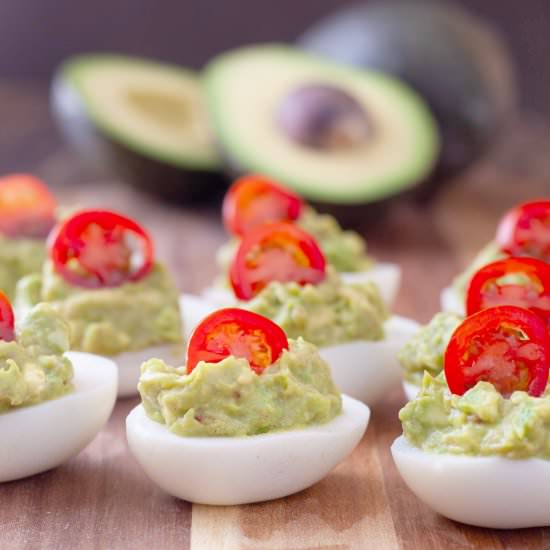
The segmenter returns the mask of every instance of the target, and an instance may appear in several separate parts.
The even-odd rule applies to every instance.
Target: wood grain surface
[[[0,485],[0,549],[257,549],[415,549],[550,549],[550,529],[495,531],[464,526],[437,516],[415,498],[400,480],[388,448],[401,431],[397,413],[405,398],[397,386],[383,405],[374,409],[368,432],[354,453],[319,484],[294,496],[267,503],[235,507],[195,506],[169,497],[151,484],[129,453],[124,434],[124,418],[138,400],[120,400],[108,424],[87,449],[64,466],[32,478]],[[550,132],[546,126],[525,116],[484,162],[452,184],[429,207],[397,202],[383,221],[371,227],[366,235],[372,250],[379,258],[400,262],[405,277],[395,311],[424,321],[437,311],[439,291],[493,234],[495,221],[504,209],[521,199],[549,193],[550,155]],[[84,182],[73,157],[60,145],[47,114],[47,106],[43,91],[0,83],[0,117],[4,122],[0,134],[0,170],[34,170],[52,184],[62,204],[101,205],[120,209],[139,218],[151,230],[157,244],[158,256],[169,264],[182,291],[197,291],[214,276],[213,253],[225,239],[215,208],[178,208],[157,202],[118,182]],[[9,96],[11,109],[1,110]]]

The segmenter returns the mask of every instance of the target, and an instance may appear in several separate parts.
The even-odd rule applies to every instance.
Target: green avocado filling
[[[506,254],[501,251],[497,244],[493,240],[484,247],[478,253],[467,268],[461,273],[455,277],[452,283],[452,287],[461,301],[464,301],[467,288],[472,277],[480,268],[492,262],[505,258]]]
[[[200,362],[189,375],[184,367],[172,367],[157,359],[152,359],[142,364],[140,381],[138,387],[146,413],[152,419],[167,426],[170,431],[181,436],[244,436],[300,428],[315,424],[322,424],[331,420],[341,412],[341,397],[332,380],[328,366],[321,358],[315,346],[301,339],[289,340],[289,346],[276,361],[259,375],[252,371],[247,360],[231,356],[217,363]]]
[[[297,223],[301,227],[315,238],[323,252],[327,261],[337,272],[359,272],[368,270],[375,264],[372,257],[368,255],[366,242],[358,233],[348,230],[343,230],[333,216],[326,214],[320,214],[310,207],[305,207]],[[217,263],[224,274],[228,271],[239,243],[238,239],[232,239],[219,249],[217,255]],[[224,275],[222,284],[227,284],[227,276]]]
[[[450,339],[454,331],[463,320],[463,318],[453,313],[442,312],[435,315],[428,324],[423,326],[413,337],[408,340],[398,354],[398,359],[403,370],[404,379],[408,382],[421,386],[425,370],[435,377],[443,370],[444,354]]]
[[[69,349],[69,325],[49,304],[36,305],[16,328],[16,339],[10,342],[0,341],[0,413],[22,406],[32,405],[62,396],[72,390],[73,367],[70,361],[62,355]]]
[[[27,275],[40,272],[46,257],[45,243],[43,240],[22,238],[20,239],[9,239],[0,235],[0,289],[12,300],[15,295],[15,291],[18,280]]]
[[[533,397],[523,391],[516,391],[509,398],[505,398],[488,382],[479,382],[462,396],[452,395],[449,390],[443,372],[435,378],[426,372],[418,397],[406,405],[399,413],[404,435],[411,444],[429,453],[483,456],[501,456],[513,459],[536,457],[550,460],[550,388],[540,397]]]
[[[71,329],[71,349],[110,356],[114,356],[127,351],[134,351],[161,344],[171,344],[178,345],[182,343],[182,330],[177,289],[165,267],[157,262],[149,274],[138,282],[130,282],[111,288],[88,289],[70,285],[54,271],[52,263],[48,261],[44,264],[43,275],[34,274],[23,278],[17,285],[15,306],[19,315],[38,302],[47,302],[68,321]]]
[[[283,329],[289,338],[296,338],[300,336],[319,347],[329,346],[357,340],[375,341],[384,339],[384,322],[389,316],[387,308],[375,284],[370,282],[344,284],[336,272],[329,270],[324,281],[317,285],[308,284],[303,286],[296,283],[271,282],[249,302],[241,302],[241,307],[255,312],[271,319]]]

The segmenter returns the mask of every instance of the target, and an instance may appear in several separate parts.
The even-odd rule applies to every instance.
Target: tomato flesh
[[[242,300],[248,300],[252,298],[272,281],[285,282],[295,282],[301,285],[310,284],[319,284],[326,276],[326,262],[323,254],[313,237],[295,225],[288,222],[268,223],[251,231],[242,239],[230,269],[230,279],[235,295]]]
[[[0,340],[8,342],[15,340],[14,319],[14,313],[10,302],[6,295],[0,290]]]
[[[115,212],[102,210],[85,210],[77,213],[63,222],[52,233],[49,240],[49,253],[56,271],[70,284],[87,288],[115,287],[130,281],[135,282],[146,276],[152,268],[154,255],[152,240],[146,231],[135,221]]]
[[[537,397],[543,394],[548,383],[550,356],[550,335],[543,320],[530,310],[520,307],[507,305],[488,308],[466,318],[452,335],[444,357],[444,369],[449,389],[453,394],[462,395],[480,381],[490,382],[505,397],[518,390],[526,391],[531,395]]]
[[[498,226],[496,238],[497,243],[503,251],[514,256],[529,256],[550,262],[550,200],[543,199],[524,203],[517,206],[505,214]]]
[[[45,238],[55,223],[56,201],[44,183],[32,175],[24,174],[12,174],[0,178],[0,233],[10,238]]]
[[[189,341],[187,355],[187,370],[190,374],[200,361],[211,363],[217,363],[230,356],[247,359],[252,369],[259,374],[278,359],[284,349],[288,349],[288,340],[283,330],[269,319],[252,312],[236,308],[227,308],[215,312],[204,319],[195,329]]]
[[[293,221],[299,218],[303,204],[302,199],[295,193],[259,175],[248,175],[237,180],[228,191],[224,199],[222,209],[222,215],[225,226],[230,233],[241,236],[258,226],[268,222],[283,221]]]
[[[508,304],[525,307],[531,310],[542,318],[550,329],[550,264],[535,258],[519,257],[512,257],[506,259],[493,262],[483,267],[472,277],[467,291],[466,306],[467,314],[470,315],[488,307]]]

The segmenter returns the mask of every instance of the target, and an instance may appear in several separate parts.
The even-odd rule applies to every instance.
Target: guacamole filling
[[[0,235],[0,289],[7,295],[10,300],[14,298],[17,281],[26,275],[40,272],[46,257],[45,243],[43,240],[22,238],[20,239],[9,239]]]
[[[426,372],[418,397],[406,405],[399,413],[404,435],[412,445],[430,453],[481,456],[501,456],[513,459],[524,459],[532,457],[550,459],[550,388],[540,397],[532,397],[525,391],[516,391],[508,398],[504,398],[489,382],[479,382],[462,396],[450,394],[443,372],[435,378]]]
[[[327,261],[337,272],[358,272],[365,271],[373,267],[374,261],[372,257],[368,255],[366,241],[355,231],[343,230],[333,216],[326,214],[320,214],[310,207],[305,207],[297,223],[301,227],[315,238],[323,252]],[[218,250],[217,257],[217,262],[222,272],[227,273],[239,243],[238,239],[232,239]],[[227,285],[227,278],[225,274],[220,282]]]
[[[88,289],[70,285],[55,272],[51,262],[46,261],[42,275],[35,274],[23,278],[17,285],[15,306],[18,313],[22,314],[31,306],[39,302],[47,302],[69,322],[71,330],[71,349],[110,356],[114,356],[127,351],[141,350],[155,345],[168,344],[180,345],[182,341],[182,330],[177,289],[163,264],[156,263],[149,275],[136,282],[129,282],[113,288]]]
[[[480,268],[490,263],[507,257],[507,255],[501,251],[497,244],[493,241],[491,241],[478,253],[467,268],[461,273],[455,277],[452,283],[452,287],[459,298],[463,301],[471,278]]]
[[[73,367],[70,361],[62,355],[69,349],[69,339],[70,329],[68,323],[48,304],[36,305],[16,328],[16,339],[10,342],[0,341],[0,413],[24,406],[37,404],[44,401],[60,397],[72,390]]]
[[[444,362],[444,354],[450,339],[454,331],[462,321],[462,317],[452,313],[442,312],[435,315],[428,324],[423,326],[413,337],[408,340],[398,354],[398,359],[403,370],[404,379],[408,382],[421,386],[425,370],[435,377],[443,370]]]
[[[269,318],[279,325],[291,339],[300,336],[320,347],[324,347],[357,340],[377,341],[384,338],[384,322],[388,317],[389,313],[376,285],[370,282],[344,284],[336,272],[329,270],[326,279],[318,285],[290,283],[271,282],[249,302],[242,302],[240,306]]]
[[[321,358],[315,346],[301,339],[289,341],[289,349],[284,351],[276,362],[267,368],[259,375],[252,371],[247,360],[230,356],[217,363],[200,362],[189,375],[184,367],[172,367],[157,359],[152,359],[142,364],[140,381],[138,387],[146,413],[153,420],[167,426],[170,431],[181,436],[245,436],[301,428],[330,421],[342,411],[341,397],[332,380],[328,366]]]

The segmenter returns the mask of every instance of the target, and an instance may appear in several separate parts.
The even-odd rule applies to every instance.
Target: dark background
[[[216,53],[241,44],[262,41],[292,41],[313,21],[343,5],[340,0],[60,0],[0,0],[0,78],[38,78],[46,82],[57,64],[70,53],[90,51],[117,51],[153,57],[198,68]],[[550,0],[463,0],[457,2],[486,17],[501,30],[513,54],[522,90],[522,107],[550,116],[550,79],[549,58]]]

